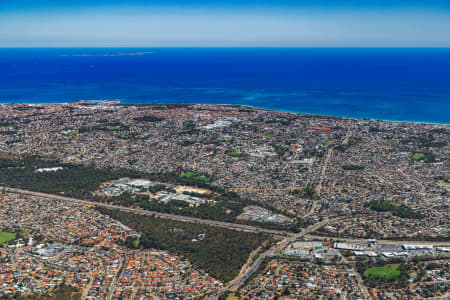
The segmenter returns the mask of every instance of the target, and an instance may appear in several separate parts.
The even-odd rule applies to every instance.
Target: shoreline
[[[80,101],[84,101],[88,102],[90,101],[107,102],[118,101],[122,105],[206,105],[229,106],[234,106],[245,107],[264,110],[271,111],[285,112],[288,113],[305,115],[309,116],[326,117],[360,120],[377,121],[385,122],[402,123],[427,124],[428,125],[450,125],[450,120],[449,123],[435,122],[423,121],[401,120],[370,118],[357,117],[349,116],[328,114],[314,113],[303,112],[290,110],[286,109],[265,107],[260,107],[247,104],[214,103],[177,103],[169,102],[147,103],[142,103],[128,102],[128,100],[120,99],[100,99],[98,100],[92,99],[90,100],[80,100],[57,102],[14,102],[0,101],[0,105],[44,105],[69,104]]]
[[[272,111],[277,111],[304,115],[322,117],[328,117],[346,119],[364,120],[375,121],[391,122],[398,123],[410,123],[419,124],[442,125],[450,125],[450,123],[432,122],[421,121],[401,120],[384,119],[370,118],[355,117],[338,115],[334,115],[315,113],[310,113],[294,111],[289,110],[277,109],[268,108],[249,105],[237,105],[239,106],[252,108],[261,109]],[[230,106],[235,104],[216,104],[219,105],[224,105],[224,106],[228,105]]]

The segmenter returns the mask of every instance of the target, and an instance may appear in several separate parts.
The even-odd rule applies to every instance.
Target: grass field
[[[230,152],[226,154],[233,157],[238,157],[242,156],[242,153],[238,152]]]
[[[240,300],[240,298],[239,298],[233,293],[232,293],[228,295],[226,299],[227,300]]]
[[[416,161],[417,161],[429,163],[434,161],[435,159],[433,154],[429,152],[426,152],[422,153],[416,153],[411,157]]]
[[[120,127],[118,126],[114,126],[108,125],[106,126],[102,126],[97,128],[104,129],[111,131],[119,131],[124,130]]]
[[[265,133],[267,134],[263,134],[267,137],[276,137],[277,135],[278,134],[269,133]]]
[[[414,159],[418,161],[423,159],[424,157],[425,159],[425,155],[421,153],[415,153],[413,156]]]
[[[397,277],[400,276],[401,272],[399,269],[399,264],[395,264],[393,265],[382,267],[374,267],[367,269],[364,273],[365,276],[368,277],[372,276],[389,279],[392,279]]]
[[[14,233],[12,233],[0,231],[0,244],[2,244],[10,241],[15,239],[16,238],[16,234]]]
[[[185,173],[181,173],[179,177],[183,179],[184,178],[188,179],[192,179],[196,181],[201,182],[208,183],[212,181],[211,178],[208,177],[194,172],[187,172]]]
[[[74,131],[70,131],[65,134],[68,136],[72,136],[80,134],[79,133],[79,131],[77,130],[72,130]]]
[[[121,127],[115,126],[106,126],[106,130],[107,129],[111,131],[121,131],[122,129]]]

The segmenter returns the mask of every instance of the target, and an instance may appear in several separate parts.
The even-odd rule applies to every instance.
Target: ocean
[[[133,49],[129,48],[107,49],[81,48],[0,49],[0,103],[57,103],[81,100],[108,100],[117,99],[124,103],[193,103],[238,104],[277,110],[315,114],[361,118],[450,124],[450,49],[396,49],[364,48],[165,48]]]

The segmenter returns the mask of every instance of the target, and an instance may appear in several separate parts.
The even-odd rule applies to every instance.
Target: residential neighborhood
[[[79,291],[82,299],[221,299],[227,297],[244,299],[449,299],[450,203],[450,126],[443,124],[410,123],[309,115],[267,110],[243,106],[194,104],[178,105],[142,105],[80,101],[71,103],[30,105],[26,104],[0,105],[0,113],[3,117],[0,129],[0,188],[4,187],[0,200],[0,298],[54,291],[63,282]],[[180,252],[142,246],[137,244],[144,233],[100,212],[99,207],[144,216],[169,219],[254,234],[264,242],[248,250],[231,281],[216,279],[181,253],[192,253],[191,245],[198,245],[206,238],[203,232],[176,242],[183,243]],[[227,251],[217,246],[214,251]],[[156,242],[147,238],[147,245]]]

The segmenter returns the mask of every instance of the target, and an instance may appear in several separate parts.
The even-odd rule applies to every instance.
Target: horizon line
[[[0,46],[0,49],[90,49],[101,49],[99,48],[109,49],[113,48],[118,49],[128,49],[132,48],[136,49],[161,48],[194,48],[205,49],[224,48],[247,49],[261,48],[296,49],[450,49],[450,45],[446,46]]]

